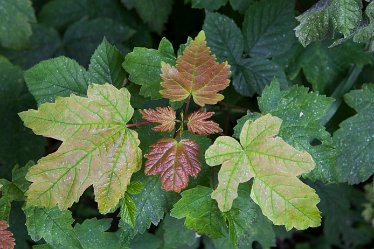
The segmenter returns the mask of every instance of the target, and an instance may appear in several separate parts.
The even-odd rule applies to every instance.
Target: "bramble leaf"
[[[305,46],[314,41],[321,40],[334,37],[334,29],[335,29],[346,37],[348,37],[351,33],[359,24],[362,18],[362,2],[359,0],[321,0],[308,10],[296,18],[300,23],[295,30],[296,35],[303,46]]]
[[[211,118],[214,114],[214,112],[204,112],[196,111],[189,115],[187,124],[188,130],[192,133],[202,135],[208,135],[216,133],[222,132],[222,129],[218,126],[220,125],[214,122],[215,121],[207,120],[207,119]]]
[[[263,213],[276,225],[285,225],[288,230],[293,227],[300,229],[318,226],[321,220],[319,211],[315,205],[320,201],[313,189],[303,183],[297,176],[310,171],[314,168],[315,164],[310,154],[296,150],[279,137],[275,137],[279,132],[282,120],[268,114],[252,122],[247,121],[244,125],[240,135],[240,143],[231,137],[225,136],[219,137],[207,151],[205,155],[207,163],[211,166],[223,164],[219,174],[219,184],[212,194],[212,198],[217,200],[220,210],[224,212],[230,210],[234,199],[238,196],[237,191],[239,183],[245,182],[254,178],[251,194],[252,199],[261,207]]]
[[[201,164],[198,158],[199,148],[197,143],[190,139],[183,139],[178,142],[177,140],[170,138],[161,138],[156,144],[152,145],[149,153],[143,156],[148,159],[145,164],[145,174],[152,175],[161,174],[162,187],[167,191],[179,192],[188,186],[188,176],[197,176],[201,169]]]
[[[374,121],[374,84],[368,84],[359,90],[354,90],[345,95],[345,100],[347,104],[356,110],[357,114],[343,121],[340,125],[340,129],[334,133],[334,139],[338,152],[338,160],[337,160],[339,180],[351,184],[356,184],[367,180],[374,172],[374,166],[373,162],[374,158],[374,129],[373,125]]]
[[[17,1],[11,0],[2,0],[0,3],[0,43],[5,47],[17,49],[24,47],[27,43],[28,39],[32,33],[32,29],[31,24],[36,22],[36,20],[31,0],[21,0]]]
[[[7,230],[8,226],[9,226],[7,222],[5,221],[0,220],[0,248],[5,249],[13,249],[15,245],[13,234],[9,231]]]
[[[45,103],[37,110],[26,111],[19,114],[26,126],[32,128],[36,134],[52,137],[64,142],[56,152],[45,157],[38,161],[38,164],[31,168],[26,177],[32,183],[26,194],[28,206],[51,207],[57,205],[62,209],[66,209],[79,199],[82,194],[90,185],[94,186],[95,196],[100,212],[105,213],[109,212],[115,208],[120,198],[122,198],[130,181],[131,175],[141,167],[141,151],[138,147],[139,143],[138,136],[136,132],[126,128],[126,124],[131,118],[134,111],[130,104],[130,95],[126,88],[119,90],[110,84],[99,85],[93,84],[88,87],[87,98],[72,95],[65,98],[57,98],[55,103]]]
[[[213,201],[210,196],[212,190],[210,188],[202,186],[197,186],[197,187],[181,192],[182,198],[176,203],[175,203],[170,215],[179,219],[186,217],[184,225],[188,228],[194,230],[200,234],[206,234],[214,238],[222,237],[222,229],[226,227],[225,220],[223,215],[218,208],[216,202]]]
[[[206,104],[215,104],[223,99],[225,97],[217,92],[226,88],[230,82],[228,78],[230,73],[229,65],[225,62],[220,64],[216,62],[215,56],[211,55],[210,50],[206,45],[205,36],[204,31],[201,31],[195,39],[187,46],[182,55],[177,58],[176,67],[170,65],[164,62],[161,68],[163,82],[160,84],[164,89],[160,91],[162,96],[171,100],[172,101],[181,101],[186,99],[192,95],[194,102],[202,107]]]
[[[149,122],[155,123],[159,123],[161,124],[151,128],[155,131],[166,132],[170,132],[174,130],[175,128],[176,116],[176,112],[170,107],[157,107],[154,109],[150,109],[140,110],[143,119]]]
[[[295,36],[293,30],[296,25],[296,21],[294,17],[294,0],[279,0],[267,1],[265,0],[257,2],[250,6],[245,14],[243,25],[243,32],[246,49],[251,56],[251,57],[264,58],[269,58],[286,52],[292,45]]]

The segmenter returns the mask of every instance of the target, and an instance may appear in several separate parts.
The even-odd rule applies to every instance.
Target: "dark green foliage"
[[[356,0],[93,0],[0,0],[0,220],[7,221],[16,241],[15,249],[130,249],[235,249],[268,248],[327,249],[372,248],[374,239],[373,204],[374,146],[374,77],[373,73],[374,27],[374,2]],[[131,105],[136,111],[126,126],[137,134],[143,155],[143,165],[131,178],[131,182],[119,198],[119,203],[108,213],[100,215],[92,186],[88,188],[76,203],[68,209],[60,210],[57,206],[50,208],[30,206],[28,198],[30,168],[39,164],[38,160],[58,150],[61,142],[35,135],[31,130],[25,127],[17,113],[72,95],[86,96],[89,85],[106,83],[115,86],[114,90],[126,88],[131,95]],[[278,136],[297,150],[309,152],[316,165],[313,170],[300,176],[301,181],[317,191],[320,201],[317,205],[322,217],[322,226],[301,231],[293,230],[286,232],[283,226],[275,226],[250,196],[253,180],[240,184],[237,191],[232,189],[237,195],[229,211],[223,213],[211,195],[220,181],[218,174],[223,169],[207,165],[204,152],[221,136],[230,136],[239,139],[245,121],[253,122],[265,114],[270,114],[283,120]],[[175,66],[177,59],[193,41],[201,29],[205,32],[207,45],[219,63],[227,62],[230,67],[230,86],[221,93],[225,98],[216,105],[197,106],[191,99],[174,102],[161,97],[162,84],[161,69],[163,62]],[[161,138],[189,139],[195,142],[199,150],[196,155],[201,165],[199,175],[188,178],[188,186],[179,193],[165,192],[160,177],[145,174],[145,155]],[[152,129],[155,125],[143,121],[140,109],[171,106],[176,112],[176,129],[170,132],[156,132]],[[189,133],[185,124],[190,114],[196,111],[215,113],[211,120],[218,123],[224,132],[208,136]],[[110,160],[126,160],[116,157],[115,149],[123,145],[118,142],[109,145],[95,155],[108,154]],[[57,166],[37,173],[42,181],[49,182]],[[182,79],[192,76],[205,62],[190,63],[193,69],[186,69]],[[102,127],[89,124],[88,133],[99,134]],[[106,106],[87,105],[86,108],[99,108],[103,119],[106,114]],[[119,99],[109,99],[109,103],[115,108]],[[211,77],[207,69],[201,77]],[[87,138],[83,136],[77,139],[87,143]],[[104,164],[96,174],[103,174]],[[172,172],[172,177],[179,177],[178,172]],[[116,110],[122,115],[128,110]],[[131,153],[125,153],[125,157],[132,158]],[[72,184],[71,189],[80,187]],[[277,201],[273,195],[271,201]]]

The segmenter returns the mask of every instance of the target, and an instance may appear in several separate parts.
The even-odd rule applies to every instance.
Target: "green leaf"
[[[210,196],[211,192],[210,188],[201,186],[197,186],[197,187],[181,192],[182,198],[176,203],[171,211],[171,216],[179,219],[186,218],[184,223],[187,228],[195,230],[198,234],[206,234],[213,238],[217,238],[222,236],[222,230],[226,227],[225,222],[223,215],[218,208],[216,202],[213,201]]]
[[[110,42],[119,46],[134,35],[135,31],[129,27],[124,25],[121,23],[110,18],[96,18],[92,20],[83,20],[75,23],[68,28],[64,34],[63,41],[65,53],[69,57],[77,60],[81,64],[85,66],[88,65],[90,56],[102,41],[104,37]]]
[[[342,184],[338,185],[325,185],[317,182],[312,185],[316,190],[321,199],[319,206],[322,212],[324,219],[324,223],[323,230],[325,237],[330,244],[330,249],[334,245],[341,248],[358,248],[363,245],[364,245],[370,241],[372,227],[364,221],[357,209],[361,210],[363,203],[363,197],[361,193],[351,187]],[[357,201],[359,197],[362,201]]]
[[[207,12],[206,15],[203,28],[205,32],[208,46],[217,57],[220,62],[228,60],[230,64],[233,64],[240,60],[243,52],[243,38],[240,30],[237,26],[233,20],[223,15],[216,13]]]
[[[75,224],[74,231],[81,244],[84,249],[95,249],[99,248],[104,249],[125,249],[126,247],[122,245],[118,235],[118,233],[106,232],[111,226],[112,219],[101,219],[99,220],[96,218],[86,220],[81,224]]]
[[[137,0],[134,2],[134,6],[138,13],[145,23],[147,23],[150,28],[155,32],[160,33],[163,31],[165,23],[166,23],[171,12],[172,8],[173,0]]]
[[[63,28],[72,23],[80,20],[84,16],[91,16],[94,9],[89,7],[89,0],[82,0],[78,1],[72,0],[53,0],[47,2],[43,5],[41,10],[38,16],[39,22],[44,23],[49,26],[59,29]]]
[[[362,17],[362,1],[358,0],[335,0],[331,5],[331,12],[333,13],[333,17],[332,21],[336,29],[346,37],[350,35],[351,31],[355,29],[360,22]]]
[[[369,42],[373,35],[374,31],[374,2],[370,2],[366,8],[365,11],[365,13],[369,20],[369,23],[365,25],[363,25],[354,33],[353,40],[354,42],[365,43]]]
[[[129,74],[129,80],[136,84],[141,85],[140,91],[140,95],[154,99],[158,99],[162,97],[159,92],[162,88],[160,84],[162,80],[160,76],[161,72],[161,62],[163,61],[169,64],[174,65],[176,60],[173,48],[171,43],[164,37],[160,42],[158,50],[153,49],[149,49],[137,47],[130,53],[126,57],[123,66]]]
[[[126,193],[125,193],[124,197],[121,201],[120,208],[120,215],[121,219],[132,227],[134,227],[135,216],[136,214],[136,206],[131,197]]]
[[[280,0],[270,1],[262,0],[264,1],[257,2],[250,6],[245,15],[244,22],[242,27],[244,36],[246,49],[252,57],[269,58],[281,54],[286,51],[291,47],[294,36],[293,28],[297,25],[294,16],[294,0]]]
[[[335,30],[345,36],[343,37],[348,37],[351,33],[360,23],[362,16],[362,2],[359,0],[323,0],[318,2],[311,8],[296,18],[301,23],[295,28],[296,35],[303,46],[307,46],[311,42],[334,37]]]
[[[57,151],[39,160],[37,165],[33,166],[27,174],[27,180],[32,182],[27,194],[27,201],[28,205],[44,207],[52,207],[57,205],[62,209],[66,209],[76,202],[83,193],[91,184],[95,188],[95,199],[98,203],[99,212],[107,213],[113,210],[123,196],[129,183],[132,174],[140,169],[142,157],[137,133],[127,128],[126,124],[131,118],[134,111],[130,104],[130,95],[127,89],[123,88],[119,90],[108,84],[101,85],[91,84],[88,89],[87,98],[74,95],[64,98],[58,98],[55,103],[45,103],[37,110],[30,110],[19,114],[26,126],[31,127],[36,134],[52,137],[64,142]]]
[[[244,13],[253,2],[253,0],[229,0],[231,6],[233,10],[239,11],[240,13]]]
[[[139,235],[138,235],[131,241],[130,248],[133,249],[160,249],[160,248],[162,244],[162,240],[157,236],[153,234],[146,232],[146,233]]]
[[[193,245],[197,242],[197,238],[195,232],[186,228],[183,223],[185,222],[181,219],[175,219],[168,215],[163,219],[162,228],[164,232],[163,235],[163,249],[167,249],[182,248],[186,247],[188,248]]]
[[[336,82],[342,81],[346,74],[347,70],[353,65],[356,65],[362,67],[367,64],[371,64],[371,58],[370,54],[365,52],[364,47],[351,42],[347,42],[335,47],[329,48],[329,42],[316,42],[304,49],[301,54],[299,54],[294,64],[295,71],[291,77],[294,79],[301,69],[302,70],[307,80],[312,84],[313,90],[322,92],[323,93],[327,92],[330,93],[336,88]]]
[[[251,198],[261,207],[263,213],[276,225],[285,225],[287,230],[293,228],[302,229],[319,226],[321,220],[319,211],[315,205],[320,201],[314,190],[299,180],[297,176],[310,171],[314,168],[315,164],[310,154],[304,151],[298,151],[279,137],[275,137],[279,132],[282,120],[269,114],[268,114],[252,122],[248,121],[244,124],[240,136],[240,143],[231,137],[225,136],[220,136],[206,152],[205,156],[207,163],[211,166],[222,164],[218,177],[219,184],[212,194],[212,198],[217,200],[220,210],[224,212],[231,210],[233,200],[237,198],[237,191],[239,183],[246,182],[254,178],[251,194]]]
[[[163,217],[169,204],[169,200],[173,195],[161,189],[161,183],[158,177],[145,176],[139,173],[135,175],[133,180],[138,181],[143,183],[144,187],[139,194],[131,195],[132,199],[136,206],[135,224],[133,229],[128,225],[121,220],[120,225],[124,235],[122,236],[128,236],[124,239],[131,239],[138,233],[143,234],[152,224],[157,225]]]
[[[347,104],[356,110],[357,114],[343,121],[340,125],[340,129],[334,133],[334,139],[338,152],[338,168],[339,180],[351,184],[355,184],[366,181],[374,172],[374,166],[373,164],[374,156],[373,152],[374,148],[374,126],[373,128],[374,118],[373,114],[374,110],[374,84],[368,84],[359,90],[354,90],[345,95],[345,100]]]
[[[28,40],[32,33],[31,23],[37,22],[36,21],[34,10],[32,7],[32,2],[29,0],[2,0],[0,3],[0,42],[2,46],[10,48],[19,49],[25,46]]]
[[[32,96],[28,92],[23,79],[23,73],[21,69],[13,65],[5,58],[0,55],[0,117],[1,121],[0,140],[0,177],[4,177],[7,179],[11,179],[11,169],[16,164],[24,165],[30,160],[38,160],[44,153],[45,139],[35,136],[31,131],[24,127],[17,113],[26,109],[35,107],[36,105],[35,101]]]
[[[192,0],[191,2],[192,8],[203,9],[210,10],[208,11],[213,11],[218,9],[226,4],[228,0]]]
[[[38,241],[42,238],[49,244],[54,247],[60,247],[65,246],[65,248],[83,248],[80,243],[76,235],[73,230],[72,224],[74,220],[71,215],[71,212],[67,210],[61,211],[56,207],[51,209],[39,208],[23,208],[26,215],[26,224],[29,234],[34,241]]]
[[[25,78],[28,88],[37,101],[39,105],[46,102],[53,102],[57,96],[67,97],[74,93],[82,96],[86,95],[89,76],[85,69],[82,67],[75,61],[66,57],[59,57],[47,60],[40,63],[25,72]]]
[[[232,243],[240,248],[244,248],[251,247],[254,241],[256,241],[261,244],[262,248],[270,248],[271,246],[275,246],[275,235],[273,229],[272,223],[261,213],[261,209],[254,203],[250,197],[250,192],[251,186],[248,184],[243,184],[239,186],[238,193],[238,198],[234,200],[232,208],[229,212],[225,213],[225,216],[228,222],[230,239]]]
[[[99,46],[95,51],[91,58],[89,67],[88,71],[90,74],[90,82],[95,83],[109,83],[119,88],[124,85],[125,74],[126,74],[121,65],[124,60],[124,58],[120,52],[117,48],[113,46],[104,38],[103,42]]]
[[[23,201],[24,197],[24,194],[27,190],[30,184],[29,183],[25,178],[26,175],[30,167],[34,165],[33,161],[29,161],[25,166],[20,168],[19,165],[14,166],[12,170],[12,181],[10,182],[4,179],[0,179],[0,183],[2,186],[1,190],[3,198],[5,196],[10,202],[15,200],[18,201]]]
[[[331,144],[330,134],[318,122],[326,113],[333,100],[323,95],[319,95],[318,92],[308,92],[308,88],[301,86],[294,86],[285,91],[281,91],[278,82],[273,82],[270,86],[265,89],[262,95],[258,100],[259,107],[262,113],[269,113],[282,119],[283,121],[279,135],[288,143],[297,149],[309,151],[316,163],[316,168],[306,176],[313,179],[328,182],[333,182],[337,181],[336,159],[336,153],[335,149]],[[312,146],[310,142],[316,139],[322,141],[321,145]]]
[[[28,69],[43,60],[48,59],[54,56],[57,51],[61,46],[61,41],[60,36],[56,30],[52,28],[37,24],[32,26],[32,34],[27,43],[27,46],[21,50],[17,50],[11,49],[0,48],[0,53],[6,57],[11,61],[16,64],[22,66],[22,68]]]
[[[261,93],[265,86],[269,84],[275,78],[281,83],[282,88],[286,88],[288,84],[286,77],[283,71],[280,66],[267,59],[253,58],[248,58],[242,59],[237,64],[232,66],[233,72],[232,76],[233,78],[233,85],[236,91],[240,94],[244,96],[252,96],[256,93]]]

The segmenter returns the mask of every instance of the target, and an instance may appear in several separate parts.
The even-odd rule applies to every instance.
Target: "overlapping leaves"
[[[299,151],[290,146],[279,137],[275,137],[279,132],[282,120],[268,114],[253,122],[247,121],[244,125],[240,135],[240,143],[233,138],[225,136],[219,137],[207,151],[205,155],[207,163],[212,166],[222,164],[219,174],[219,184],[217,188],[212,194],[212,198],[216,199],[221,211],[227,211],[231,209],[232,203],[237,196],[237,189],[239,184],[254,178],[251,194],[252,199],[260,206],[264,214],[277,225],[285,225],[287,229],[295,228],[300,229],[318,226],[321,219],[316,204],[320,201],[314,190],[303,183],[297,176],[310,171],[314,168],[315,164],[311,156],[306,152]]]
[[[38,110],[31,110],[19,113],[26,126],[30,127],[37,134],[51,137],[63,141],[62,146],[54,153],[39,160],[37,165],[33,166],[28,173],[26,179],[32,182],[27,194],[27,203],[32,206],[51,207],[57,205],[62,209],[66,209],[79,199],[82,194],[90,185],[94,185],[95,193],[95,198],[102,213],[107,213],[114,209],[126,190],[133,172],[137,171],[141,165],[141,151],[138,147],[139,143],[136,132],[126,128],[126,124],[131,118],[133,114],[133,109],[130,104],[130,93],[125,89],[118,90],[110,84],[88,86],[87,98],[72,95],[66,98],[58,98],[55,103],[42,104]]]

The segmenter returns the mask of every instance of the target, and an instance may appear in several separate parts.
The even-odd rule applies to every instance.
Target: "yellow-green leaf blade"
[[[316,206],[320,200],[314,189],[309,187],[296,177],[291,177],[287,175],[270,175],[268,176],[256,177],[252,186],[251,197],[261,208],[263,213],[276,225],[284,225],[288,231],[294,227],[299,230],[319,226],[321,222],[320,212]]]
[[[254,176],[249,166],[248,158],[240,144],[233,138],[226,136],[218,137],[213,145],[209,147],[205,154],[207,164],[211,166],[222,164],[221,170],[218,175],[219,183],[224,183],[218,185],[217,189],[214,190],[212,194],[212,198],[217,200],[220,210],[224,212],[230,210],[234,199],[237,198],[237,191],[239,184],[247,181]]]
[[[103,85],[91,85],[88,94],[87,98],[73,96],[59,99],[53,104],[47,103],[40,106],[39,110],[30,110],[21,114],[26,124],[40,134],[55,137],[54,134],[61,134],[56,137],[64,141],[57,151],[39,160],[35,166],[31,167],[26,177],[32,184],[26,193],[28,206],[51,207],[58,205],[60,209],[67,209],[77,200],[89,186],[94,185],[95,198],[101,213],[107,213],[113,210],[124,195],[133,173],[139,170],[142,160],[142,153],[139,147],[140,142],[136,132],[126,128],[126,124],[133,114],[133,109],[130,104],[130,93],[125,89],[119,90],[108,84]],[[45,131],[42,130],[45,124]]]
[[[261,208],[263,213],[277,225],[284,224],[288,230],[294,227],[300,229],[318,226],[320,222],[319,209],[315,206],[320,200],[313,190],[296,177],[302,174],[308,172],[314,168],[315,164],[310,154],[304,151],[299,151],[289,145],[282,139],[276,136],[283,120],[268,114],[252,122],[248,121],[244,124],[240,136],[241,145],[234,138],[224,137],[219,137],[207,151],[206,156],[207,164],[212,165],[223,164],[219,173],[219,183],[217,188],[212,194],[212,198],[217,200],[220,210],[225,212],[231,209],[232,203],[237,196],[238,183],[246,182],[253,177],[254,181],[251,196]]]
[[[129,121],[132,116],[134,111],[129,103],[130,97],[128,90],[124,88],[120,90],[109,84],[99,85],[93,84],[88,87],[87,98],[74,95],[64,98],[57,98],[55,103],[46,103],[41,105],[38,110],[30,110],[18,113],[25,125],[33,130],[35,134],[51,137],[64,141],[84,129],[88,132],[94,133],[109,127],[124,125]]]

